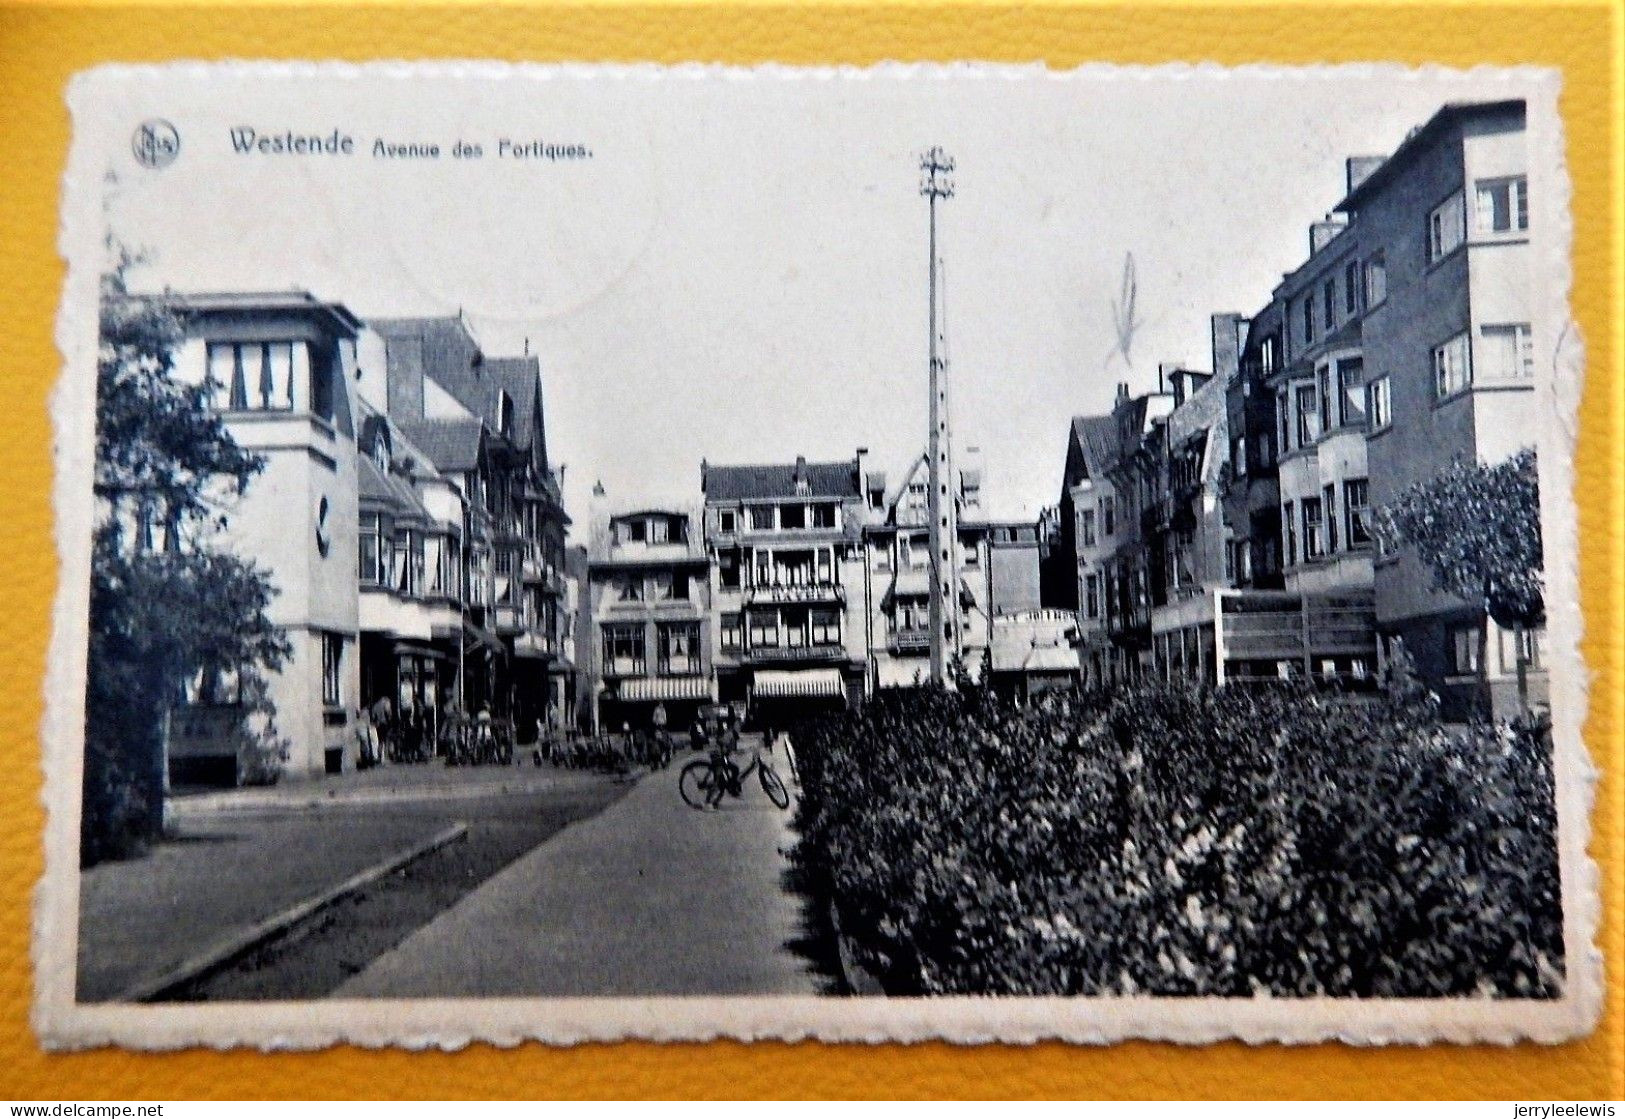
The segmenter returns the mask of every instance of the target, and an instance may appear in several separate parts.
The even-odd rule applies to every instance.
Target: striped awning
[[[799,670],[760,670],[755,673],[753,685],[753,694],[758,697],[843,696],[845,690],[840,670],[835,668],[815,668]]]
[[[625,679],[620,682],[616,696],[620,701],[649,702],[671,700],[704,700],[710,698],[710,683],[708,677],[698,676],[637,678]]]

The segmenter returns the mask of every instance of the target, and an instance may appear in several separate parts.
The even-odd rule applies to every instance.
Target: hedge
[[[1444,727],[1427,704],[1398,699],[1355,699],[1285,685],[1258,689],[1137,688],[1112,694],[1053,694],[1023,708],[976,689],[956,693],[927,689],[882,693],[861,712],[806,725],[796,737],[803,779],[796,857],[807,880],[833,904],[857,958],[893,994],[1336,996],[1557,995],[1562,981],[1562,943],[1549,734],[1541,726]]]

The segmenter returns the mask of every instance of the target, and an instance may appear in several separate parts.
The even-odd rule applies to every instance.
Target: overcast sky
[[[1030,516],[1057,498],[1069,415],[1106,410],[1118,380],[1153,388],[1159,360],[1209,367],[1208,316],[1217,311],[1255,312],[1306,251],[1308,226],[1341,199],[1344,156],[1388,152],[1446,101],[1517,95],[1516,87],[1489,74],[1372,75],[1333,71],[1052,76],[1025,69],[991,77],[948,71],[810,78],[566,74],[488,81],[239,78],[177,76],[131,95],[112,136],[153,115],[172,121],[183,142],[175,164],[149,171],[115,147],[109,214],[116,236],[154,254],[134,282],[190,290],[306,288],[365,317],[465,312],[487,353],[540,356],[551,459],[567,465],[566,504],[579,518],[595,479],[618,497],[698,489],[699,463],[847,458],[861,445],[894,477],[924,442],[926,404],[926,206],[918,194],[917,154],[938,143],[957,159],[957,196],[942,206],[942,225],[957,445],[980,447],[993,510]],[[233,154],[229,127],[353,136],[355,156],[289,157]],[[1138,265],[1140,325],[1128,367],[1116,350],[1111,308],[1129,252]],[[570,162],[498,157],[497,140],[585,145],[592,157]],[[375,159],[375,139],[440,143],[439,161]],[[481,144],[477,162],[449,157],[458,137]]]

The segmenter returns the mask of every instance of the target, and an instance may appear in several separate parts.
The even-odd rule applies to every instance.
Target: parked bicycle
[[[745,783],[754,772],[762,789],[775,806],[782,810],[789,807],[790,795],[782,780],[761,751],[754,751],[748,764],[742,769],[724,753],[719,752],[690,762],[683,767],[679,779],[679,790],[683,799],[692,809],[703,810],[717,807],[724,796],[742,797]]]

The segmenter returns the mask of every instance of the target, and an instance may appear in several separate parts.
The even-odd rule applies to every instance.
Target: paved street
[[[784,888],[785,851],[791,846],[790,814],[774,808],[752,778],[741,800],[728,800],[717,813],[694,812],[683,803],[677,789],[678,771],[692,755],[683,754],[669,770],[646,776],[635,790],[600,814],[566,829],[498,874],[339,989],[338,997],[751,995],[816,993],[819,977],[791,946],[803,937],[800,902]]]

